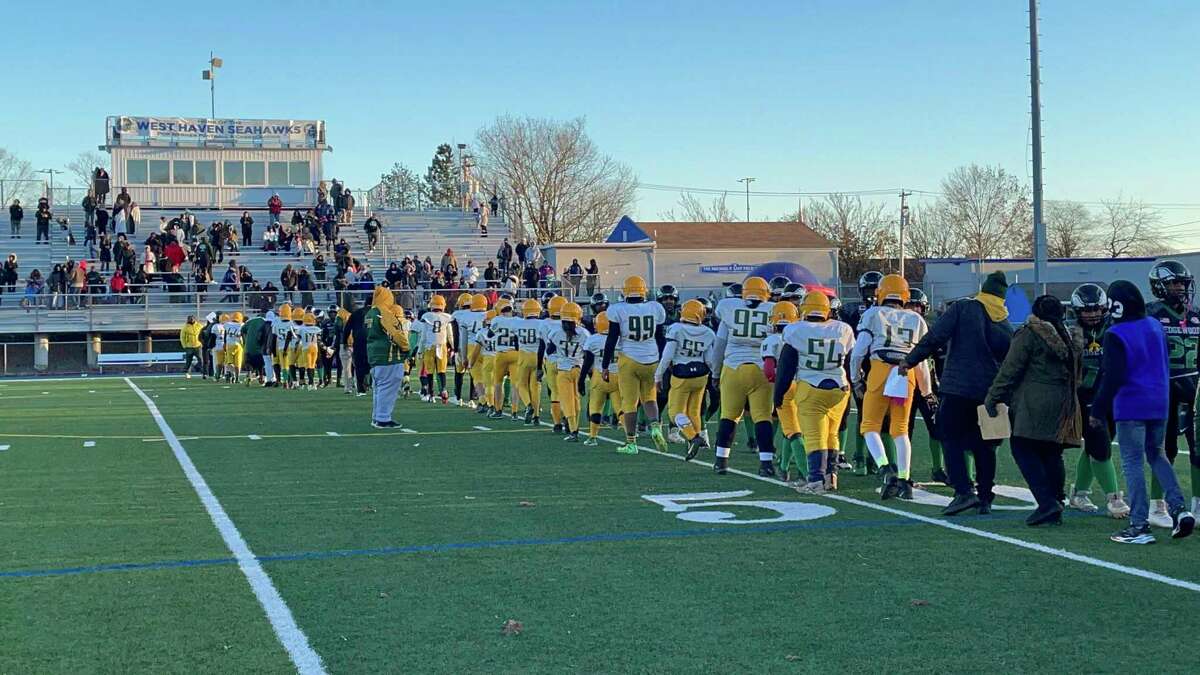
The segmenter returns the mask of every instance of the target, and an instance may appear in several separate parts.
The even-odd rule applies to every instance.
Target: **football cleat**
[[[448,397],[447,392],[443,391],[442,391],[439,397],[440,402],[444,405],[448,403]]]
[[[421,395],[421,400],[424,402],[429,402],[431,397],[427,394],[422,393],[424,394]]]
[[[185,373],[185,379],[191,380],[192,376],[190,372],[186,372],[188,373]]]
[[[723,457],[717,457],[714,462],[713,467],[714,472],[720,475],[727,475],[728,459]]]
[[[853,463],[853,471],[856,476],[868,476],[867,467],[865,461],[859,459],[855,459]]]
[[[561,434],[564,430],[564,425],[561,423],[557,423],[553,425],[552,432],[556,434]]]
[[[897,495],[898,498],[911,501],[913,498],[913,492],[914,486],[913,481],[906,479],[901,479],[899,482],[899,487]]]
[[[1173,529],[1175,524],[1168,511],[1164,500],[1151,500],[1149,516],[1148,521],[1151,526],[1167,529]]]
[[[487,418],[492,419],[502,419],[505,415],[499,410],[495,410],[488,413]]]
[[[1190,536],[1194,530],[1196,521],[1195,516],[1184,508],[1172,515],[1173,525],[1171,536],[1174,539],[1181,539]]]
[[[625,444],[618,447],[616,451],[620,454],[636,455],[639,451],[636,442],[630,442]]]
[[[400,426],[400,425],[393,421],[389,421],[385,422],[380,422],[376,423],[378,428],[396,428]]]
[[[637,432],[641,433],[645,433],[648,429],[648,423],[639,421],[636,426]]]
[[[1136,526],[1130,525],[1124,529],[1110,536],[1110,540],[1114,542],[1128,544],[1154,544],[1156,540],[1148,525]]]
[[[880,494],[881,500],[886,500],[894,498],[898,495],[900,490],[899,481],[895,468],[889,464],[881,467],[880,472],[882,479],[883,486]]]
[[[810,481],[812,482],[796,483],[795,490],[801,494],[813,494],[811,495],[823,494],[827,492],[827,487],[825,481]]]
[[[453,396],[448,396],[448,403],[451,405],[458,406],[462,403],[457,397]]]
[[[1123,519],[1128,517],[1131,509],[1125,501],[1121,492],[1117,492],[1108,495],[1106,508],[1109,516],[1115,519]]]
[[[662,432],[661,426],[656,426],[650,429],[650,436],[659,452],[667,452],[668,448],[667,441]]]
[[[599,445],[597,437],[590,436],[584,440],[582,444],[589,447],[596,447]]]
[[[667,435],[668,442],[672,443],[681,444],[687,442],[684,438],[677,427],[672,427]]]
[[[773,462],[770,460],[761,460],[758,474],[761,477],[775,478],[777,474]]]
[[[528,407],[526,411],[524,418],[524,425],[530,425],[534,424],[534,415],[532,407]]]
[[[980,508],[982,502],[974,492],[965,494],[956,494],[951,503],[942,510],[942,515],[951,516],[957,515],[974,508]]]
[[[1085,513],[1096,513],[1099,509],[1090,499],[1090,491],[1084,490],[1075,490],[1073,489],[1068,502],[1070,507]]]
[[[564,437],[564,441],[572,443],[576,443],[579,442],[579,436],[578,432],[571,432]]]
[[[931,481],[945,485],[950,485],[949,477],[943,468],[939,467],[940,468],[933,469],[931,473]]]
[[[690,461],[696,457],[702,448],[707,448],[708,444],[702,436],[698,435],[688,442],[688,447],[685,456],[685,461]]]
[[[853,466],[848,459],[844,453],[839,453],[836,462],[838,469],[849,470],[853,468]]]

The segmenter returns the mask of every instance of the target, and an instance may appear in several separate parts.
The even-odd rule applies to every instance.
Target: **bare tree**
[[[1013,176],[1000,167],[986,167],[974,165],[956,168],[941,183],[947,224],[960,240],[964,255],[973,258],[985,258],[1005,255],[1020,247],[1020,241],[1029,229],[1029,205],[1026,188]]]
[[[878,265],[879,259],[891,257],[895,250],[896,238],[892,222],[884,215],[888,207],[881,203],[864,203],[860,197],[841,194],[830,194],[820,201],[812,201],[804,208],[804,219],[809,227],[834,243],[839,248],[839,271],[843,279],[856,279],[864,272]],[[799,221],[799,213],[783,216],[782,221]]]
[[[1113,258],[1164,254],[1171,251],[1166,233],[1163,229],[1161,213],[1143,202],[1135,200],[1124,201],[1120,198],[1112,201],[1105,201],[1096,219],[1097,238],[1102,255]]]
[[[78,181],[77,186],[91,187],[93,172],[96,167],[102,167],[108,170],[109,164],[109,157],[99,152],[93,151],[86,151],[80,153],[77,157],[66,165],[69,174]]]
[[[906,257],[914,259],[931,258],[948,258],[962,256],[962,243],[950,225],[945,203],[940,201],[928,206],[911,208],[909,219],[905,232]]]
[[[680,194],[678,205],[682,212],[678,213],[673,209],[659,213],[660,217],[665,221],[694,222],[733,222],[739,220],[732,210],[727,206],[727,193],[713,198],[711,204],[707,206],[690,193],[685,192]]]
[[[1043,217],[1045,222],[1047,237],[1047,257],[1052,258],[1069,258],[1083,256],[1094,249],[1095,235],[1095,219],[1085,206],[1077,201],[1047,201],[1044,206]]]
[[[510,211],[520,213],[538,242],[602,240],[621,216],[629,211],[635,200],[636,177],[630,168],[601,153],[586,133],[584,119],[578,118],[566,122],[542,118],[501,116],[477,133],[477,167],[483,183],[495,185],[508,197]]]
[[[15,199],[19,199],[24,203],[30,202],[39,195],[43,186],[42,181],[37,180],[31,163],[9,152],[5,148],[0,148],[0,183],[5,201],[9,204]]]

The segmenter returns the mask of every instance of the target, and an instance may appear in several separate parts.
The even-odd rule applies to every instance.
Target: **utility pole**
[[[52,169],[45,169],[43,170],[38,170],[37,173],[44,173],[49,175],[49,188],[47,196],[48,198],[48,202],[52,207],[54,203],[54,175],[64,173],[64,171]]]
[[[899,195],[901,201],[899,225],[899,253],[898,272],[901,277],[904,277],[905,271],[905,232],[908,222],[909,212],[909,208],[906,203],[906,198],[913,193],[902,189]]]
[[[223,61],[220,57],[215,57],[212,51],[210,50],[209,69],[202,71],[202,79],[210,81],[210,119],[215,119],[215,73],[217,69],[223,66]]]
[[[1044,294],[1047,280],[1047,238],[1043,216],[1042,132],[1041,134],[1040,73],[1038,35],[1037,0],[1029,0],[1031,114],[1032,120],[1033,184],[1034,276],[1035,294]]]
[[[746,204],[746,223],[750,222],[750,184],[757,179],[753,177],[747,177],[740,179],[737,182],[745,184]]]

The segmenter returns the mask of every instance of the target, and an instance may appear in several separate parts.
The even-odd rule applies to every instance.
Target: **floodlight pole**
[[[750,222],[750,184],[756,180],[756,178],[750,177],[740,178],[737,182],[745,184],[746,206],[746,223]]]
[[[1040,86],[1040,72],[1038,38],[1037,0],[1029,0],[1030,59],[1030,77],[1033,163],[1033,219],[1034,241],[1034,287],[1037,294],[1044,294],[1047,280],[1047,238],[1043,215],[1043,185]]]

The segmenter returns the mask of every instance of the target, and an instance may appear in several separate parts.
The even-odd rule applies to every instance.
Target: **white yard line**
[[[88,440],[83,442],[83,446],[84,448],[88,448],[95,447],[96,443],[94,440]]]
[[[237,561],[238,565],[267,616],[278,639],[287,652],[298,672],[303,675],[326,673],[320,657],[310,645],[307,637],[297,624],[293,615],[264,569],[196,467],[153,401],[130,378],[124,378],[129,387],[142,399],[170,446],[177,460],[227,546]]]
[[[483,426],[474,426],[473,428],[480,431],[489,431],[493,430],[489,427]]]
[[[830,499],[918,521],[927,524],[963,533],[1119,573],[1165,584],[1174,587],[1200,593],[1200,584],[1168,576],[1154,572],[1093,557],[972,527],[940,518],[935,518],[834,493],[823,496]],[[789,487],[786,483],[774,478],[763,477],[729,467],[729,473],[780,486]],[[640,451],[684,462],[683,456],[659,451],[639,445]],[[624,445],[623,441],[600,436],[600,440],[617,445]],[[692,463],[711,469],[711,463],[697,458]],[[551,427],[549,423],[542,422],[542,426]]]

